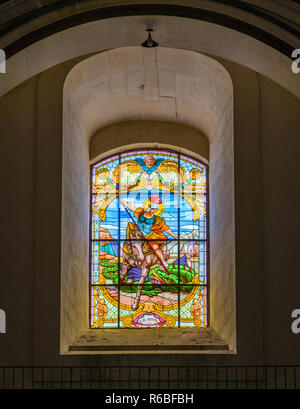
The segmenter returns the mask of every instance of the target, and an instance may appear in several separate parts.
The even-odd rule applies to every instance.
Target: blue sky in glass
[[[182,239],[205,239],[205,216],[201,215],[199,220],[195,222],[193,220],[193,211],[185,199],[181,197],[180,200],[180,234]],[[161,197],[166,208],[161,216],[164,217],[167,224],[176,235],[178,231],[178,195],[173,193],[161,196]],[[99,226],[108,229],[113,239],[118,239],[119,218],[118,198],[116,197],[109,205],[106,210],[106,221],[100,221]],[[134,192],[134,194],[122,195],[123,200],[136,207],[143,207],[144,202],[148,197],[146,189],[145,191]],[[131,220],[123,205],[121,205],[120,210],[121,239],[125,238],[126,234],[125,234],[128,221],[132,221]],[[97,215],[93,215],[93,221],[95,221],[94,232],[94,237],[92,238],[98,239],[97,231],[98,231],[97,225],[99,221],[98,213]],[[159,191],[153,190],[152,195],[159,195]],[[131,216],[135,219],[132,211],[128,210]]]

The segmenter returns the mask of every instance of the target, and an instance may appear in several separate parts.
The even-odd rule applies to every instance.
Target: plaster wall
[[[300,229],[299,206],[300,195],[299,168],[300,140],[299,136],[300,122],[300,107],[299,100],[284,92],[281,87],[271,82],[268,78],[260,76],[260,82],[262,129],[261,151],[262,153],[261,172],[262,204],[263,202],[262,215],[263,266],[264,312],[264,323],[263,328],[265,341],[264,348],[265,361],[282,362],[283,353],[287,362],[293,362],[298,361],[300,354],[300,336],[292,333],[290,327],[292,321],[290,313],[300,305],[299,292],[299,273],[300,269],[299,250],[299,233]]]
[[[0,338],[0,359],[4,364],[11,359],[23,363],[30,362],[32,355],[32,328],[34,320],[34,314],[32,301],[34,296],[35,218],[34,209],[35,183],[36,143],[36,106],[38,78],[35,77],[21,85],[19,89],[14,90],[4,99],[0,100],[0,148],[1,190],[0,197],[1,229],[5,237],[1,241],[0,251],[1,261],[0,306],[7,314],[7,333]],[[12,314],[19,315],[19,319],[13,319]],[[12,307],[14,312],[10,312]]]

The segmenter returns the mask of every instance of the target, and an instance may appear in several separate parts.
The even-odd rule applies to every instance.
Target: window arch
[[[208,327],[208,166],[203,162],[178,152],[158,149],[145,149],[124,152],[104,159],[91,166],[90,260],[90,328],[96,328],[199,327]]]

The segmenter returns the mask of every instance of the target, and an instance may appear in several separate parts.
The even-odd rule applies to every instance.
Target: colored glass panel
[[[149,149],[123,153],[96,163],[91,170],[92,183],[91,190],[91,327],[98,328],[198,327],[206,327],[208,322],[207,301],[207,263],[208,255],[207,228],[207,165],[189,157],[173,152]],[[193,304],[202,318],[195,320]],[[102,318],[100,310],[106,314]]]

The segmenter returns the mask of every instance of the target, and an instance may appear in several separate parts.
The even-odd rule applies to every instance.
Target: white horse
[[[120,273],[120,284],[126,283],[127,284],[131,284],[132,280],[125,281],[125,277],[127,273],[130,268],[135,267],[141,269],[141,276],[137,288],[137,292],[133,303],[132,304],[132,309],[136,310],[140,301],[142,287],[149,273],[151,267],[154,263],[156,256],[151,248],[145,239],[143,234],[131,223],[129,221],[127,232],[128,244],[126,243],[123,247],[123,258],[122,269]],[[167,259],[167,255],[165,252],[165,247],[161,250],[164,251],[165,256]]]

